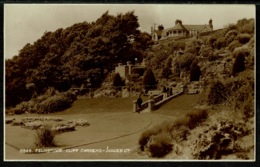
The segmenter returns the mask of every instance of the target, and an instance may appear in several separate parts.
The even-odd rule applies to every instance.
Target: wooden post
[[[153,110],[154,106],[154,100],[152,99],[148,101],[148,112],[151,112]]]
[[[133,102],[133,112],[137,112],[137,100],[136,100],[134,101]]]

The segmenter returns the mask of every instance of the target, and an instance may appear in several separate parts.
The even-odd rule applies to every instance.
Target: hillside
[[[5,92],[6,96],[6,107],[13,107],[21,102],[30,100],[33,97],[43,95],[50,87],[63,93],[73,87],[94,88],[99,88],[101,84],[119,62],[124,63],[128,61],[137,62],[142,62],[143,53],[152,43],[149,34],[140,32],[138,29],[139,25],[138,21],[138,17],[134,15],[134,12],[129,12],[115,16],[111,15],[107,12],[94,22],[90,23],[86,22],[74,24],[70,27],[63,29],[61,28],[53,32],[45,32],[42,37],[32,44],[27,44],[20,50],[19,54],[5,61],[6,75],[5,73],[6,88]]]

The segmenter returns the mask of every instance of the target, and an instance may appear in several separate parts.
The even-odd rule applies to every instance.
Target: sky
[[[146,5],[137,4],[69,4],[64,5],[58,4],[4,4],[4,55],[6,59],[11,58],[19,53],[19,51],[28,43],[32,44],[38,39],[47,31],[54,31],[60,28],[66,28],[74,24],[86,21],[89,22],[96,21],[101,15],[107,11],[112,15],[116,15],[119,13],[125,13],[129,11],[136,11],[134,12],[138,17],[140,26],[139,29],[150,33],[151,27],[155,25],[156,27],[161,24],[166,28],[173,27],[176,19],[181,19],[183,24],[208,24],[209,19],[213,20],[214,29],[222,28],[231,23],[236,23],[238,19],[247,18],[255,18],[255,5],[193,5],[160,4],[144,4]]]

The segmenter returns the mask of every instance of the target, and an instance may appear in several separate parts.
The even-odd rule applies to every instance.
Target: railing
[[[149,112],[151,112],[151,111],[159,108],[160,106],[174,98],[176,98],[183,94],[184,92],[183,90],[175,94],[168,97],[167,96],[165,93],[159,95],[145,102],[141,105],[141,108],[138,108],[137,105],[137,100],[133,101],[133,112],[137,112],[141,113],[139,112],[146,110]]]

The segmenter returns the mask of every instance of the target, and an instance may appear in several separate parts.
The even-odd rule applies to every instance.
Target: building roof
[[[176,26],[166,29],[165,30],[165,31],[174,30],[186,30],[186,29],[182,24],[178,23],[175,25]]]
[[[209,28],[209,26],[207,25],[183,25],[187,30],[194,29],[198,30],[199,31],[205,28]]]
[[[196,30],[200,31],[206,28],[207,29],[211,28],[208,26],[210,25],[183,25],[179,23],[177,23],[174,27],[168,28],[163,31],[179,30],[184,30],[188,31],[192,29],[196,29]]]

